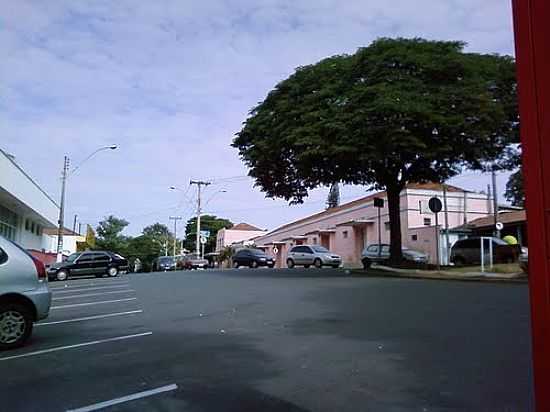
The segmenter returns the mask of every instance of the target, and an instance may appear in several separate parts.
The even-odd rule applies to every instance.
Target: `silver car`
[[[14,243],[0,236],[0,350],[12,349],[23,345],[32,333],[33,323],[48,316],[51,302],[51,292],[49,288],[45,268],[42,262],[32,256],[26,251]]]
[[[297,265],[307,268],[312,265],[318,268],[325,266],[331,266],[335,268],[339,267],[342,263],[342,258],[338,255],[334,254],[324,247],[319,245],[299,245],[292,247],[288,253],[286,262],[288,267],[292,268]]]
[[[388,260],[390,256],[390,246],[387,244],[372,244],[365,248],[362,253],[361,259],[364,269],[369,268],[373,262],[379,263]],[[429,260],[428,255],[422,252],[403,247],[402,249],[403,259],[410,262],[420,264],[427,264]]]

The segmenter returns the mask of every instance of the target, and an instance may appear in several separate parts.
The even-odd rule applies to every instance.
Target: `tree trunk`
[[[402,243],[401,230],[400,207],[400,193],[402,189],[401,185],[387,185],[386,189],[388,204],[390,227],[390,263],[395,264],[399,264],[402,260]]]

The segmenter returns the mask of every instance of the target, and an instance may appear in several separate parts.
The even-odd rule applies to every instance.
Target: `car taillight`
[[[37,276],[39,280],[43,280],[47,279],[46,271],[44,265],[40,260],[33,256],[31,256],[37,272]]]

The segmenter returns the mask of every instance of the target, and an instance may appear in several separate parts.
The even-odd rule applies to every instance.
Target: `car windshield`
[[[252,255],[259,257],[265,257],[266,255],[267,254],[263,251],[258,249],[252,249],[250,250],[249,250]]]
[[[65,261],[70,263],[75,261],[81,254],[79,253],[74,253],[70,255],[69,255]]]
[[[321,253],[330,253],[330,251],[326,248],[322,246],[318,245],[315,245],[313,246],[310,247],[316,252]]]
[[[159,258],[159,263],[164,264],[168,264],[173,262],[174,261],[173,257],[161,257],[163,258]]]

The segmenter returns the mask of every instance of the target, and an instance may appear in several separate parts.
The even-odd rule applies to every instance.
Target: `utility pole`
[[[74,215],[73,228],[73,232],[76,232],[77,220],[78,215],[76,214]]]
[[[197,217],[196,240],[196,254],[198,258],[201,254],[200,235],[201,210],[201,190],[202,186],[207,186],[211,184],[211,182],[203,181],[197,181],[191,180],[190,183],[191,185],[195,184],[198,188],[197,201]]]
[[[174,220],[174,236],[173,251],[173,255],[176,256],[177,242],[177,222],[178,220],[182,220],[182,217],[180,216],[170,216],[169,218],[170,220]]]
[[[498,204],[497,197],[496,176],[495,167],[493,166],[491,171],[492,183],[493,203],[494,225],[497,237],[500,238],[500,230],[496,228],[496,225],[498,221]]]
[[[79,222],[78,225],[78,233],[80,236],[82,232],[81,231],[82,223]]]
[[[67,179],[70,160],[69,160],[68,156],[64,156],[64,163],[62,173],[62,178],[61,199],[59,212],[58,229],[58,234],[57,254],[56,261],[61,263],[63,254],[63,242],[64,220],[65,197],[66,185],[66,181]]]
[[[443,183],[443,194],[444,214],[445,236],[445,264],[449,266],[450,258],[450,251],[449,228],[448,214],[447,197],[447,185]]]

